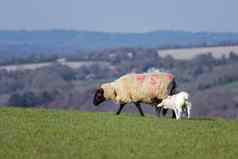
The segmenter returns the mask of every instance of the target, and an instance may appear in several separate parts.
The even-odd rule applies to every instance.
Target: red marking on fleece
[[[145,75],[137,75],[136,78],[136,80],[140,82],[141,83],[143,83],[145,78]]]
[[[160,77],[160,75],[156,75],[158,74],[154,75],[151,75],[151,77],[153,77],[155,79],[159,79]]]
[[[171,74],[168,74],[166,77],[170,80],[171,80],[175,77]]]
[[[155,76],[150,76],[150,84],[152,85],[156,85],[157,83],[157,77]]]

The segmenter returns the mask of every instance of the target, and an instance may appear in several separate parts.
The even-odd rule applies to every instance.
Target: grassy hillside
[[[238,144],[238,125],[237,121],[213,120],[187,120],[177,121],[169,119],[160,119],[152,117],[147,117],[143,118],[135,115],[128,115],[116,116],[111,113],[89,113],[57,111],[7,108],[0,108],[0,158],[8,159],[21,158],[35,158],[53,158],[57,159],[66,158],[106,158],[133,158],[137,159],[152,158],[174,158],[189,159],[193,158],[197,159],[226,158],[237,158],[238,152],[237,148]]]

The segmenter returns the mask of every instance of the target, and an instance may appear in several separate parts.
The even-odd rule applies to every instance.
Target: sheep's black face
[[[104,92],[105,91],[101,88],[97,89],[95,94],[94,97],[93,103],[96,107],[97,106],[104,101],[105,101]]]

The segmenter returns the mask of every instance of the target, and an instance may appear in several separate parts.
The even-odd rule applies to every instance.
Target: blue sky
[[[158,30],[175,30],[198,31],[232,32],[238,32],[238,22],[237,18],[238,12],[238,0],[0,0],[0,30],[36,30],[57,29],[80,30],[88,30],[112,32],[144,32]]]

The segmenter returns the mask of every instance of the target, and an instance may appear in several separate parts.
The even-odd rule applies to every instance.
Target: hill
[[[133,115],[126,115],[116,116],[110,113],[85,113],[74,111],[60,111],[37,109],[28,109],[0,108],[0,142],[1,146],[0,153],[0,158],[10,159],[31,158],[58,158],[56,159],[67,158],[134,158],[138,159],[143,158],[173,158],[182,159],[191,158],[198,159],[202,158],[206,159],[215,158],[219,159],[228,158],[237,158],[238,153],[237,149],[238,137],[238,126],[237,121],[215,119],[185,120],[177,121],[169,119],[160,119],[148,116],[144,118]]]
[[[101,32],[79,31],[53,30],[47,31],[0,31],[0,51],[12,53],[12,52],[19,53],[32,53],[39,52],[37,53],[68,52],[66,53],[78,51],[80,49],[98,49],[107,48],[130,47],[155,48],[186,47],[205,46],[209,46],[231,44],[238,44],[238,33],[221,33],[199,32],[171,31],[158,31],[142,33],[113,33]]]

